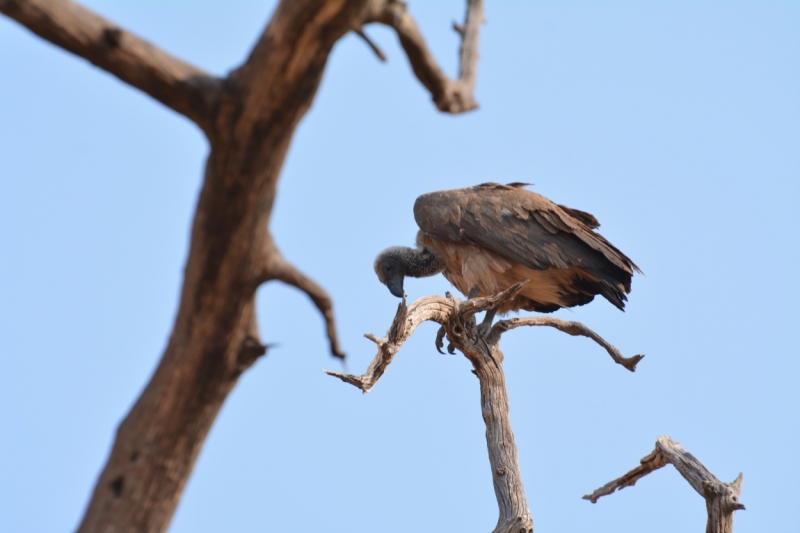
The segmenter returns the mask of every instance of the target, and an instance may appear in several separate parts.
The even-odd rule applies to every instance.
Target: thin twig
[[[361,37],[372,50],[379,59],[380,61],[385,62],[387,61],[387,57],[382,50],[378,47],[376,43],[370,39],[368,35],[360,28],[358,28],[353,31],[360,37]]]

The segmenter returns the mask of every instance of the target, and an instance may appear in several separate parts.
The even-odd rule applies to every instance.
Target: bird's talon
[[[443,340],[445,336],[445,330],[444,326],[441,326],[437,333],[435,341],[435,345],[437,350],[440,354],[446,353],[442,349],[444,346]]]
[[[449,342],[447,349],[448,353],[454,356],[456,348],[454,344],[450,343]]]

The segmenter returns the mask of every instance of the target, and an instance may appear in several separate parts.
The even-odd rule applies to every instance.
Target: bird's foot
[[[442,350],[444,345],[443,340],[445,336],[446,332],[444,326],[441,326],[437,333],[435,342],[436,348],[439,353],[444,354]],[[447,352],[451,354],[455,354],[455,347],[452,343],[448,343]]]
[[[491,328],[492,324],[491,322],[487,323],[486,321],[482,321],[481,323],[476,326],[477,335],[476,344],[478,339],[483,339],[488,335]]]

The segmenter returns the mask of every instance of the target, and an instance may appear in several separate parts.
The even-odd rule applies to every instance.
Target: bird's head
[[[405,257],[409,249],[402,247],[391,247],[379,253],[374,262],[374,269],[381,283],[385,284],[393,295],[399,298],[404,296],[403,284],[406,273],[406,264]]]

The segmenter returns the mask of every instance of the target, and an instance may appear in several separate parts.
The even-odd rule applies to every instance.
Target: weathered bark
[[[600,497],[611,494],[617,490],[634,485],[640,479],[651,472],[672,463],[678,471],[705,500],[708,514],[706,533],[733,533],[733,518],[736,510],[744,510],[745,506],[739,501],[743,480],[742,472],[732,483],[721,482],[698,460],[678,443],[667,436],[659,436],[654,451],[642,459],[639,466],[582,498],[595,503]]]
[[[223,402],[243,372],[267,351],[260,341],[255,319],[254,296],[259,284],[276,279],[305,291],[323,315],[332,354],[344,358],[337,338],[331,298],[324,289],[283,258],[275,246],[268,229],[279,174],[295,128],[312,103],[332,47],[340,37],[368,22],[369,0],[283,0],[246,61],[225,79],[216,78],[170,55],[119,26],[68,0],[0,0],[0,11],[38,35],[105,70],[197,123],[211,143],[203,185],[192,228],[191,240],[177,317],[165,352],[147,387],[120,425],[111,454],[99,478],[78,531],[83,532],[165,532],[205,438]]]
[[[469,111],[478,107],[473,95],[477,73],[479,33],[480,26],[484,21],[483,0],[468,0],[464,25],[454,23],[453,27],[461,36],[459,76],[454,80],[445,75],[429,50],[423,36],[406,7],[405,3],[399,0],[371,0],[365,18],[364,23],[377,22],[392,27],[396,32],[416,76],[431,94],[435,104],[439,110],[454,113]],[[379,57],[385,60],[383,53],[362,34]]]
[[[641,355],[626,359],[616,349],[587,327],[577,322],[569,322],[549,317],[537,317],[499,321],[483,339],[479,335],[474,316],[477,312],[497,308],[504,302],[515,297],[524,284],[518,284],[501,293],[488,297],[471,299],[463,302],[449,295],[445,298],[434,296],[424,297],[407,306],[404,298],[399,306],[386,338],[377,338],[370,334],[365,336],[378,345],[378,352],[365,373],[359,376],[331,371],[325,372],[368,392],[376,384],[402,345],[410,336],[419,324],[427,320],[438,322],[454,348],[460,350],[472,364],[480,383],[482,415],[486,426],[486,439],[494,487],[499,510],[499,518],[493,533],[524,533],[533,531],[533,522],[527,505],[518,462],[517,450],[510,422],[510,410],[502,364],[504,356],[498,346],[503,332],[524,325],[547,325],[574,335],[585,335],[606,348],[617,363],[633,371]],[[437,347],[442,338],[437,336]]]
[[[488,345],[481,342],[469,347],[457,339],[453,342],[472,363],[480,384],[482,416],[486,426],[486,439],[495,493],[499,509],[499,518],[493,533],[510,532],[526,533],[534,531],[533,521],[529,511],[519,468],[518,455],[510,420],[510,409],[504,373],[502,367],[503,355],[496,344]],[[468,344],[473,341],[464,339]]]

